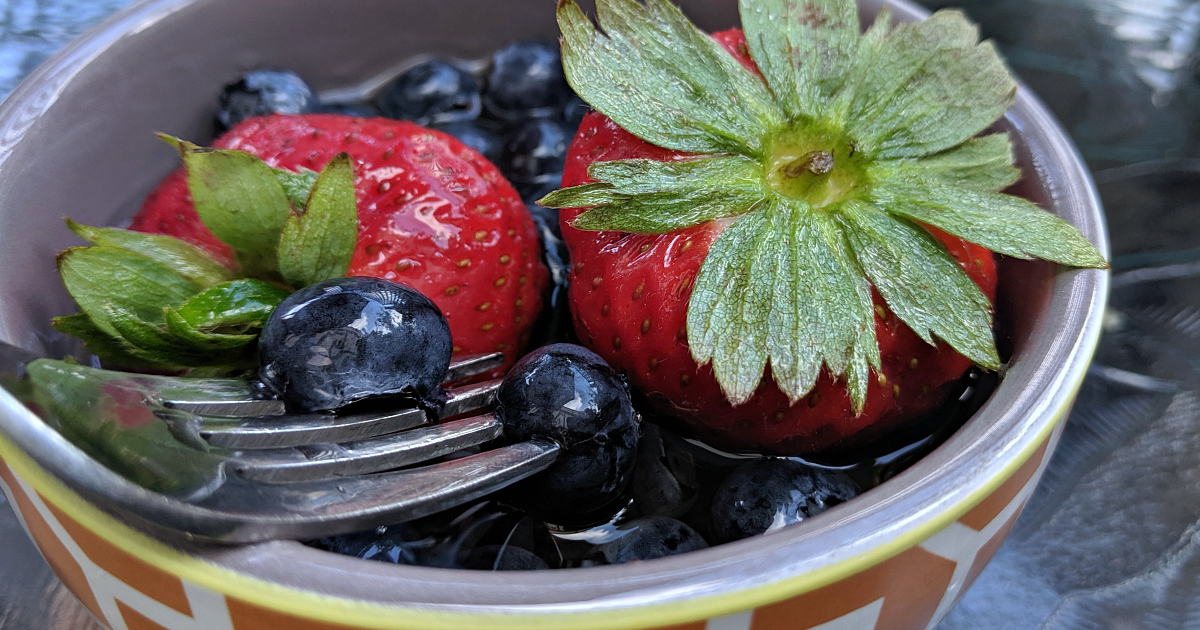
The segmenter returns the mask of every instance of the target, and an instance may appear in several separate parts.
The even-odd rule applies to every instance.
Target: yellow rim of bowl
[[[705,596],[692,601],[657,604],[606,611],[485,613],[437,611],[413,607],[389,606],[289,588],[213,565],[173,548],[123,524],[82,499],[41,468],[0,433],[0,455],[17,475],[29,482],[42,497],[118,548],[160,569],[208,589],[260,607],[311,620],[383,630],[429,630],[473,627],[495,629],[559,628],[569,630],[640,629],[694,622],[774,603],[826,586],[884,561],[916,545],[952,523],[999,488],[1047,440],[1066,414],[1083,379],[1082,369],[1061,406],[1052,412],[1052,417],[1018,456],[966,499],[890,541],[861,554],[794,577],[740,591]]]

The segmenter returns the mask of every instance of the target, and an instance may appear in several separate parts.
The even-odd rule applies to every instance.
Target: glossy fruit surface
[[[254,118],[214,141],[214,146],[250,152],[276,168],[318,170],[341,151],[349,152],[354,161],[359,227],[356,249],[347,275],[377,276],[412,286],[431,298],[448,318],[457,353],[505,352],[510,363],[515,360],[539,313],[548,276],[540,258],[537,229],[516,192],[490,162],[452,137],[408,122],[376,118],[360,119],[328,114]],[[228,261],[230,251],[198,220],[182,168],[166,178],[146,200],[130,228],[175,236],[198,245]]]
[[[882,369],[868,384],[864,410],[856,415],[844,385],[823,374],[810,394],[793,405],[771,379],[770,371],[748,402],[734,407],[727,400],[708,365],[698,366],[690,354],[685,326],[692,285],[712,243],[728,223],[719,220],[660,235],[631,234],[612,231],[586,232],[570,227],[580,209],[564,209],[560,214],[563,236],[572,257],[570,300],[578,338],[626,375],[657,412],[677,420],[699,437],[722,448],[797,454],[873,438],[935,407],[943,400],[948,384],[963,374],[972,363],[942,343],[928,345],[893,314],[874,293],[876,335],[882,357]],[[597,112],[587,114],[571,145],[564,170],[564,187],[588,182],[587,168],[592,162],[636,158],[666,161],[685,159],[687,155],[655,146],[630,134]],[[990,299],[995,297],[996,263],[990,251],[931,228],[930,232],[944,244],[951,255]],[[741,33],[736,30],[714,34],[717,41],[748,63]]]
[[[518,361],[505,378],[497,394],[496,414],[504,424],[504,439],[509,442],[537,439],[551,440],[563,447],[557,460],[550,468],[513,487],[512,496],[539,513],[572,516],[597,510],[621,497],[632,477],[639,432],[639,417],[633,408],[627,388],[618,375],[595,353],[573,344],[554,344],[535,350]]]
[[[578,129],[585,115],[593,109],[587,103],[577,96],[572,96],[563,107],[563,112],[562,121],[572,130]]]
[[[487,76],[487,87],[483,94],[483,103],[489,114],[502,119],[516,119],[526,117],[544,117],[554,115],[573,93],[566,81],[562,68],[558,46],[540,42],[516,42],[498,50],[492,55],[492,64]]]
[[[550,568],[546,562],[534,553],[523,548],[509,545],[487,545],[471,550],[463,564],[465,569],[502,571],[525,570],[542,570]]]
[[[859,492],[853,481],[843,473],[809,466],[793,460],[772,458],[764,458],[737,468],[717,487],[711,505],[711,522],[715,534],[722,543],[769,532],[816,515],[833,506],[854,498]]]
[[[283,398],[291,412],[330,411],[367,396],[387,394],[411,398],[423,407],[437,411],[447,397],[440,385],[450,363],[452,345],[449,326],[437,306],[421,293],[405,285],[378,278],[343,277],[312,284],[292,294],[277,307],[268,320],[259,339],[260,380],[267,389]]]
[[[543,184],[554,181],[562,171],[571,137],[571,131],[562,124],[548,119],[538,119],[529,121],[517,128],[506,140],[498,164],[504,174],[518,187]]]
[[[422,125],[443,124],[474,119],[480,114],[480,91],[478,83],[468,72],[449,63],[435,60],[419,64],[402,73],[383,89],[376,100],[376,106],[383,116],[395,119],[412,121]]]
[[[454,137],[464,144],[478,152],[494,164],[500,157],[502,146],[502,141],[495,133],[471,122],[458,122],[434,127],[438,130]]]
[[[597,551],[597,556],[607,564],[622,564],[635,561],[643,561],[680,554],[707,548],[708,544],[693,528],[678,520],[660,516],[652,516],[630,520],[616,528],[617,538],[600,546]]]
[[[257,70],[245,73],[237,82],[227,85],[219,96],[219,105],[216,115],[219,132],[231,128],[251,117],[275,114],[301,114],[315,112],[318,107],[318,99],[312,90],[302,78],[290,71]]]
[[[322,104],[319,109],[320,112],[325,113],[341,114],[354,117],[367,118],[379,116],[379,112],[371,105],[366,103],[335,103],[331,104]]]

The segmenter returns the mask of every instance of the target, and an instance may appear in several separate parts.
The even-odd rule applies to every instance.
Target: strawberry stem
[[[821,150],[815,150],[784,166],[783,171],[786,176],[792,178],[798,178],[806,172],[818,175],[828,174],[834,168],[834,156],[828,152]]]

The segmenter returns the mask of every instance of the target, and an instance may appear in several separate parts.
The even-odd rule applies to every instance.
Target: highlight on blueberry
[[[266,390],[282,398],[291,412],[330,411],[365,397],[384,394],[410,398],[430,411],[439,411],[447,396],[441,385],[453,353],[449,326],[438,307],[419,291],[391,281],[372,277],[343,277],[312,284],[292,294],[277,307],[266,323],[259,340],[260,380]]]
[[[435,127],[436,129],[454,137],[464,144],[470,147],[482,155],[488,160],[494,163],[499,159],[502,143],[499,137],[491,131],[471,122],[457,122]]]
[[[567,148],[571,141],[573,132],[560,123],[549,119],[537,119],[528,121],[516,129],[506,140],[497,165],[503,173],[518,189],[529,184],[543,184],[561,177],[565,161]]]
[[[219,97],[219,107],[216,114],[216,121],[220,131],[230,128],[249,118],[274,114],[303,114],[318,111],[318,99],[306,82],[293,71],[257,70],[245,73],[238,81],[226,86]]]
[[[500,119],[510,120],[529,117],[548,117],[558,113],[566,101],[573,93],[566,80],[562,67],[558,46],[535,41],[513,43],[495,52],[492,57],[492,62],[483,96],[483,103],[488,113]]]
[[[505,378],[497,394],[496,416],[503,422],[505,439],[513,443],[537,438],[552,440],[563,448],[557,460],[550,468],[514,486],[512,496],[537,513],[568,516],[595,512],[622,498],[632,476],[639,434],[639,416],[634,410],[627,387],[617,373],[594,352],[572,344],[553,344],[534,351],[518,361]]]
[[[816,515],[859,494],[857,485],[843,472],[813,467],[794,460],[778,458],[763,458],[736,468],[720,483],[713,496],[711,507],[712,528],[715,535],[721,542],[728,542],[773,531]]]
[[[377,98],[375,105],[384,117],[396,119],[410,120],[424,126],[464,121],[476,118],[481,110],[479,85],[474,77],[464,70],[444,61],[434,60],[419,64],[402,73],[388,85],[384,89]]]
[[[635,561],[642,561],[671,556],[707,548],[708,544],[699,533],[685,523],[675,519],[661,516],[651,516],[630,520],[616,527],[617,538],[599,546],[596,550],[594,560],[606,564],[622,564]]]

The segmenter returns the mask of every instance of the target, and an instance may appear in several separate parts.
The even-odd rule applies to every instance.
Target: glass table
[[[1200,35],[1200,0],[925,0],[928,7],[960,6],[981,25],[985,36],[995,39],[1018,75],[1049,104],[1076,141],[1094,173],[1107,210],[1113,249],[1113,291],[1100,350],[1044,479],[1007,542],[939,630],[1159,630],[1200,628],[1200,145],[1200,83],[1195,62]],[[0,508],[0,628],[84,630],[98,627],[55,577],[27,539],[10,508]],[[0,4],[0,97],[8,93],[26,73],[74,36],[130,0],[6,0]]]

